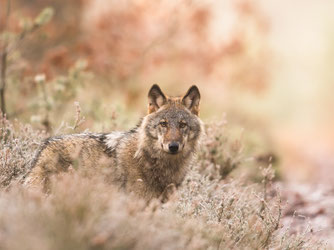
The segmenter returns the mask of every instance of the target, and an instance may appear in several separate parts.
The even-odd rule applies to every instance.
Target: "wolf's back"
[[[54,137],[51,137],[45,140],[37,153],[31,166],[31,171],[26,181],[27,184],[32,185],[36,185],[45,184],[50,174],[56,173],[62,171],[66,171],[71,165],[74,169],[78,166],[83,167],[94,167],[104,165],[112,165],[115,160],[115,152],[119,142],[123,135],[122,133],[118,132],[107,134],[97,134],[89,133],[66,135]]]

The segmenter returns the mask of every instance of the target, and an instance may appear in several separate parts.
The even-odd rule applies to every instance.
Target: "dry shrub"
[[[134,78],[138,82],[148,79],[150,75],[168,74],[169,81],[175,82],[200,81],[204,78],[208,82],[213,79],[222,82],[260,91],[266,87],[267,71],[264,61],[268,62],[267,51],[264,42],[268,27],[268,22],[254,1],[245,0],[232,2],[224,5],[214,4],[209,1],[139,1],[133,0],[124,2],[100,0],[96,1],[86,0],[83,5],[82,26],[84,37],[84,46],[91,62],[91,66],[98,72],[103,74],[108,73],[118,82],[133,82]],[[223,26],[228,32],[220,37],[215,37],[215,29],[220,30],[217,26]]]
[[[203,138],[201,148],[198,154],[199,162],[199,171],[203,174],[209,176],[210,179],[224,179],[228,175],[241,164],[244,160],[243,148],[240,139],[231,140],[230,135],[229,136],[226,125],[226,121],[222,120],[223,121],[205,124],[205,135]]]
[[[200,150],[198,152],[198,170],[201,174],[206,176],[211,180],[215,179],[222,180],[227,177],[242,176],[249,180],[256,182],[260,182],[262,179],[261,172],[259,168],[268,166],[270,164],[274,166],[276,180],[280,178],[279,174],[280,170],[277,165],[279,157],[278,157],[268,134],[255,128],[245,131],[245,129],[237,125],[237,123],[228,123],[226,120],[224,115],[222,120],[205,123],[205,134],[202,139]]]
[[[7,120],[5,116],[0,115],[0,189],[4,187],[9,185],[11,181],[16,179],[22,176],[26,173],[29,168],[35,154],[36,150],[40,144],[41,140],[47,136],[44,132],[37,131],[32,129],[31,125],[24,125],[17,121],[11,122]]]
[[[212,180],[199,174],[196,170],[190,173],[179,194],[180,198],[177,204],[177,213],[184,218],[194,218],[205,227],[216,240],[209,244],[216,244],[217,249],[321,249],[323,245],[311,238],[311,232],[304,232],[299,234],[291,235],[288,228],[282,228],[281,223],[282,207],[280,196],[269,184],[272,179],[273,170],[268,166],[263,173],[264,187],[258,184],[247,184],[247,181],[239,179],[226,181]]]
[[[281,209],[280,199],[271,190],[269,185],[272,179],[272,172],[270,168],[263,171],[264,185],[248,184],[247,181],[210,179],[199,173],[197,164],[194,164],[183,185],[166,204],[162,204],[155,200],[148,204],[129,194],[124,194],[106,182],[104,170],[81,168],[52,177],[50,193],[47,195],[36,190],[29,190],[17,183],[11,185],[5,190],[0,190],[0,249],[7,249],[156,249],[315,249],[324,247],[313,240],[309,235],[290,235],[287,229],[281,227],[280,221]],[[2,145],[1,151],[2,167],[1,176],[5,181],[2,185],[7,185],[19,175],[11,173],[10,169],[17,169],[16,172],[23,173],[27,170],[26,164],[31,161],[33,150],[44,135],[19,124],[14,125],[2,117]]]
[[[88,82],[92,79],[92,74],[86,70],[87,65],[86,61],[79,60],[71,67],[69,69],[66,75],[60,75],[56,77],[50,81],[47,80],[45,75],[43,74],[35,76],[34,80],[37,86],[38,86],[39,98],[35,98],[31,105],[39,111],[39,114],[35,114],[29,119],[32,121],[41,123],[46,130],[50,132],[56,123],[55,118],[59,113],[63,113],[68,107],[69,102],[76,98],[78,91]]]
[[[261,91],[267,87],[268,67],[270,60],[266,43],[266,36],[269,29],[269,21],[262,10],[260,4],[252,0],[234,0],[224,4],[215,3],[209,0],[199,1],[195,0],[185,1],[170,0],[146,1],[88,0],[72,1],[32,0],[28,3],[22,0],[12,0],[13,4],[9,31],[18,31],[23,28],[19,26],[25,20],[29,20],[44,7],[50,6],[54,9],[56,14],[53,20],[41,34],[29,40],[22,48],[22,58],[15,58],[15,61],[25,62],[20,78],[42,73],[53,79],[57,74],[63,73],[79,58],[87,58],[91,66],[97,74],[107,75],[109,80],[121,87],[127,82],[146,80],[151,75],[167,74],[170,82],[203,81],[210,82],[217,81],[257,91]]]
[[[175,0],[143,1],[132,0],[128,1],[87,0],[75,1],[32,0],[28,3],[22,0],[12,0],[13,5],[8,32],[18,32],[22,30],[19,23],[28,23],[43,7],[50,6],[55,10],[55,17],[47,26],[28,38],[9,58],[7,82],[7,106],[7,114],[11,117],[18,117],[26,122],[33,115],[48,127],[59,126],[50,120],[48,125],[40,109],[46,102],[36,97],[39,88],[33,79],[38,73],[47,76],[45,88],[49,99],[48,107],[55,110],[62,109],[49,116],[56,120],[68,120],[62,111],[69,109],[74,101],[89,102],[87,121],[105,120],[106,113],[101,111],[103,104],[109,105],[111,101],[125,103],[129,111],[137,110],[138,101],[142,98],[141,91],[147,92],[147,84],[158,82],[170,89],[178,90],[183,84],[194,83],[209,87],[202,92],[211,91],[222,85],[228,85],[225,89],[228,96],[231,86],[241,86],[241,89],[250,89],[259,92],[266,89],[269,64],[266,37],[269,23],[260,8],[260,4],[251,0],[234,0],[224,5],[209,0],[201,1],[179,1]],[[93,79],[83,79],[89,82],[82,87],[63,80],[68,78],[68,71],[79,58],[87,59],[89,69],[97,76]]]
[[[91,53],[92,66],[101,72],[111,72],[117,80],[125,80],[137,73],[142,74],[149,73],[165,64],[175,64],[179,63],[185,66],[182,70],[186,71],[186,63],[199,65],[198,70],[209,70],[214,53],[218,59],[221,52],[213,51],[208,54],[208,50],[213,49],[208,42],[206,37],[209,27],[208,23],[211,15],[209,6],[203,5],[198,5],[189,2],[165,1],[128,1],[120,4],[118,1],[105,1],[87,1],[83,13],[82,25],[87,37],[86,42],[88,48]]]
[[[305,249],[314,249],[322,247],[305,236],[291,236],[276,226],[279,222],[277,202],[269,202],[262,212],[260,195],[256,186],[244,186],[240,182],[221,183],[209,181],[201,176],[194,172],[189,175],[187,183],[172,200],[163,205],[156,201],[152,201],[149,205],[133,196],[118,192],[115,188],[105,183],[102,176],[97,172],[88,178],[85,173],[79,171],[54,178],[51,193],[47,196],[42,193],[28,191],[19,186],[13,187],[7,192],[0,193],[0,248],[5,249],[34,249],[42,247],[46,249],[185,249]]]

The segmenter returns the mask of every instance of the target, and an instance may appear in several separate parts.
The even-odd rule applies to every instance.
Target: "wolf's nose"
[[[179,147],[179,143],[177,142],[171,142],[169,145],[169,151],[174,154],[178,152]]]

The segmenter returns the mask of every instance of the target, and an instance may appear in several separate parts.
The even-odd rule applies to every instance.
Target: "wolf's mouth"
[[[169,152],[171,151],[167,152],[168,154],[172,155],[176,155],[181,152],[178,151],[176,152]]]

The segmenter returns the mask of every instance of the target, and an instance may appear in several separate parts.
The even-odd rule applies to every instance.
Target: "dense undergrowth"
[[[0,8],[0,55],[5,63],[0,64],[3,77],[0,83],[1,108],[10,120],[0,116],[0,249],[324,249],[326,245],[313,239],[310,228],[298,233],[282,225],[285,203],[274,183],[279,176],[278,161],[280,157],[270,129],[273,124],[283,131],[280,123],[263,114],[263,106],[268,106],[267,113],[276,113],[269,103],[258,108],[252,100],[266,97],[284,108],[286,92],[277,101],[275,95],[268,97],[268,91],[274,89],[273,81],[282,84],[281,80],[269,80],[279,67],[271,63],[275,60],[267,39],[270,29],[270,17],[263,11],[259,2],[250,0],[216,1],[129,1],[89,0],[73,1],[57,0],[7,0],[7,7]],[[50,194],[26,189],[22,182],[43,139],[51,135],[82,132],[87,129],[98,132],[128,129],[134,120],[145,114],[144,94],[153,83],[159,83],[169,95],[179,94],[192,84],[198,85],[201,91],[201,116],[207,119],[226,112],[231,126],[224,120],[206,124],[204,137],[199,151],[181,188],[164,205],[155,200],[148,204],[129,194],[121,193],[105,181],[105,174],[98,169],[70,171],[54,177]],[[278,120],[283,122],[289,112],[284,111]],[[224,32],[217,36],[217,27],[225,26]],[[300,197],[296,195],[297,204],[307,204]],[[293,215],[296,205],[289,207]],[[74,117],[71,110],[77,111]],[[240,126],[247,131],[241,132]]]
[[[262,183],[254,183],[245,177],[231,178],[229,174],[234,168],[241,168],[244,163],[241,142],[228,140],[228,132],[221,134],[216,132],[222,130],[223,123],[207,125],[207,129],[215,133],[209,133],[204,137],[198,159],[193,164],[182,186],[165,205],[155,200],[148,204],[129,194],[120,193],[112,186],[104,181],[103,174],[97,169],[92,170],[82,169],[58,175],[53,178],[50,194],[29,190],[21,184],[22,177],[29,169],[34,153],[42,139],[46,137],[46,133],[37,131],[26,125],[9,121],[2,116],[0,136],[0,249],[7,249],[323,249],[324,245],[315,241],[305,232],[291,235],[289,229],[281,227],[282,206],[279,191],[272,188],[273,170],[269,167],[258,171],[263,179]]]

